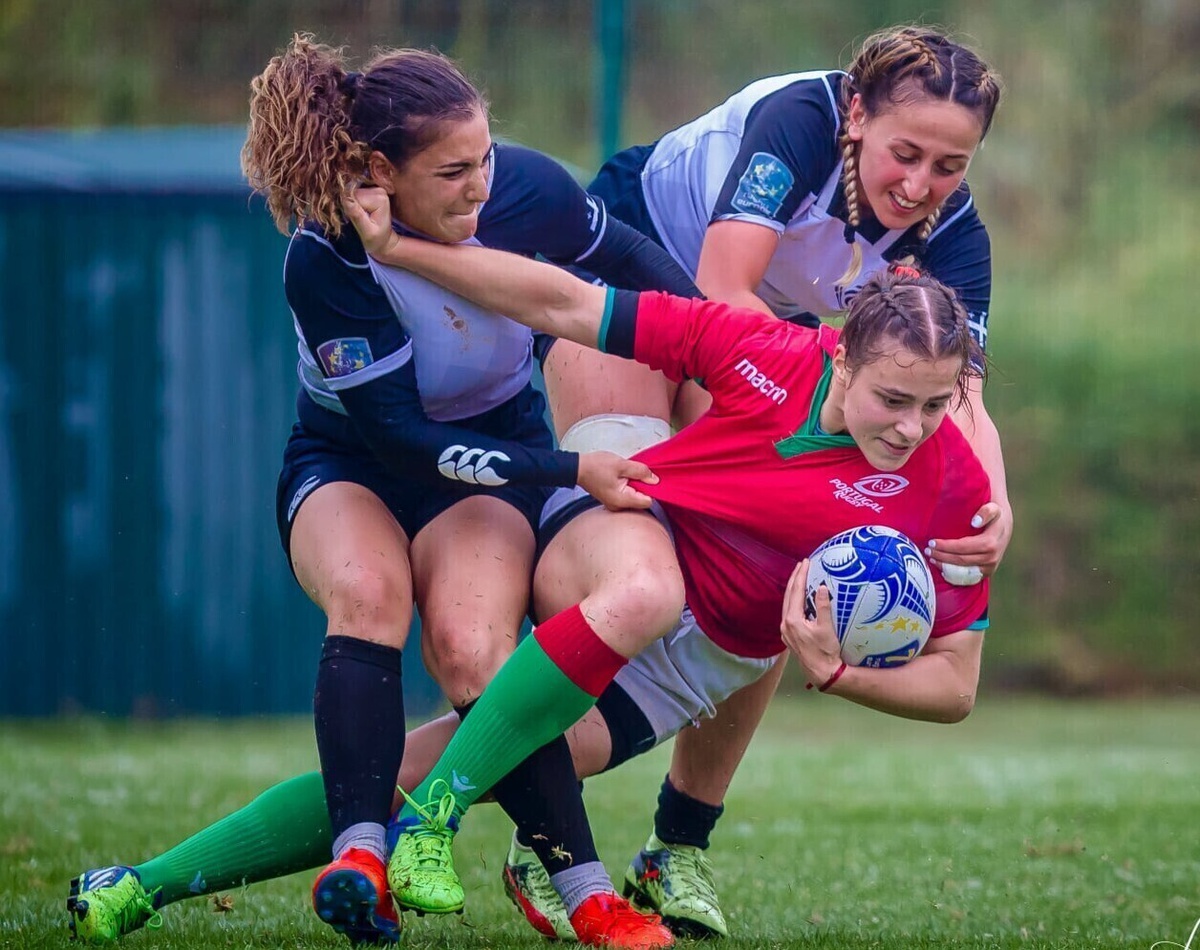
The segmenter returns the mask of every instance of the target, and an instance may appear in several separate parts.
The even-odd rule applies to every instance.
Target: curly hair
[[[241,153],[242,169],[254,190],[264,195],[277,228],[287,234],[293,222],[311,221],[336,239],[344,224],[339,202],[349,188],[366,176],[370,155],[378,150],[398,169],[438,137],[442,121],[466,119],[479,112],[487,114],[487,101],[451,60],[434,51],[403,49],[381,51],[360,73],[348,70],[342,49],[318,43],[311,34],[296,33],[286,51],[274,57],[251,83],[249,131]]]

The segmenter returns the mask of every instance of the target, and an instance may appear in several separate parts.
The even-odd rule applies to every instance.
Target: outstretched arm
[[[607,289],[584,282],[558,267],[508,253],[471,245],[447,245],[421,239],[402,237],[392,230],[387,195],[378,188],[361,188],[343,200],[344,213],[360,234],[366,251],[379,262],[404,268],[486,308],[505,315],[536,330],[596,349],[607,302]]]

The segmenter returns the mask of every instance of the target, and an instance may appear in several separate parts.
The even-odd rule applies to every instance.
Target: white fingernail
[[[931,539],[928,543],[929,548],[932,549],[936,547],[936,541]]]
[[[977,515],[972,518],[970,523],[973,528],[980,528],[983,524],[983,519]]]

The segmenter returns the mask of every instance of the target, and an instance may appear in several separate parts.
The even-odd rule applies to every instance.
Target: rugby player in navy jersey
[[[972,50],[929,28],[896,27],[867,38],[847,69],[784,74],[754,82],[717,107],[647,145],[624,150],[606,163],[588,189],[605,201],[610,212],[662,244],[708,297],[804,323],[841,312],[868,278],[889,262],[915,257],[923,270],[957,292],[981,348],[986,345],[991,286],[990,243],[964,176],[990,125],[1001,94],[999,79]],[[734,772],[782,673],[782,663],[771,676],[730,698],[716,717],[680,734],[660,794],[654,832],[626,874],[626,889],[670,918],[690,919],[694,930],[720,935],[727,931],[704,853]],[[562,447],[639,449],[667,435],[672,412],[677,425],[695,418],[709,399],[694,383],[675,384],[641,365],[620,361],[566,341],[544,351],[543,368]],[[999,437],[975,386],[969,401],[953,413],[991,477],[992,499],[978,512],[977,534],[933,538],[932,558],[967,581],[996,569],[1011,536],[1012,522]]]
[[[659,246],[606,214],[556,162],[528,149],[493,142],[485,99],[450,61],[432,51],[402,50],[379,53],[360,74],[348,70],[339,52],[300,34],[252,83],[251,118],[242,167],[285,234],[295,222],[284,268],[284,288],[298,335],[298,417],[285,451],[276,504],[279,529],[294,575],[328,620],[315,688],[314,715],[327,815],[304,812],[309,824],[290,821],[288,834],[312,866],[310,842],[332,840],[332,863],[316,878],[311,899],[320,918],[357,941],[395,940],[400,926],[384,881],[385,831],[406,738],[400,661],[415,602],[422,618],[422,655],[430,673],[462,716],[513,648],[527,611],[537,520],[544,501],[555,487],[579,485],[612,507],[650,505],[627,481],[652,476],[646,466],[606,451],[557,451],[544,418],[545,401],[531,385],[531,331],[417,277],[372,263],[338,205],[345,188],[366,179],[384,190],[397,229],[434,241],[480,243],[587,268],[614,285],[695,294],[695,287]],[[669,944],[669,931],[619,898],[595,853],[566,741],[560,737],[539,750],[494,791],[514,820],[534,834],[545,819],[575,828],[566,861],[547,846],[539,852],[551,873],[569,868],[576,929],[613,946]],[[68,906],[72,931],[81,939],[103,943],[157,918],[157,906],[194,892],[247,879],[233,827],[202,842],[204,873],[180,880],[170,866],[97,868],[73,881]],[[275,816],[314,798],[308,786],[281,789],[272,808]],[[250,877],[295,868],[289,854],[262,853]],[[567,816],[542,813],[547,800]]]
[[[908,267],[871,279],[851,303],[844,331],[798,327],[751,310],[715,302],[609,290],[576,281],[559,270],[480,248],[437,246],[400,237],[387,228],[379,195],[367,189],[346,206],[373,256],[429,277],[484,305],[499,307],[539,331],[644,363],[677,380],[702,378],[713,396],[713,409],[672,438],[637,454],[660,478],[643,489],[660,503],[671,531],[647,513],[547,508],[534,586],[537,630],[509,658],[401,811],[401,836],[389,862],[389,879],[398,901],[405,902],[406,881],[435,874],[429,863],[418,866],[406,836],[454,835],[446,814],[459,815],[523,753],[587,716],[595,728],[572,729],[580,771],[609,767],[677,730],[738,688],[757,680],[789,646],[809,680],[824,690],[890,714],[946,722],[960,721],[974,705],[989,584],[957,585],[936,574],[937,622],[931,642],[911,664],[892,670],[845,667],[829,617],[827,597],[815,623],[796,614],[806,570],[794,567],[828,536],[863,522],[862,490],[889,472],[898,491],[871,500],[870,521],[897,527],[920,544],[964,529],[990,495],[988,476],[959,428],[946,416],[981,371],[966,312],[954,291]],[[453,868],[447,863],[443,888],[455,888]]]

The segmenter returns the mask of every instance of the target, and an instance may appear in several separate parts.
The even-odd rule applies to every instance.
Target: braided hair
[[[852,62],[842,86],[839,107],[842,125],[838,143],[843,162],[843,186],[847,207],[846,242],[851,245],[851,262],[837,284],[844,288],[856,279],[862,267],[862,251],[853,236],[862,221],[858,166],[858,144],[850,136],[847,118],[853,97],[860,94],[866,114],[871,117],[888,108],[923,99],[955,103],[969,109],[981,122],[981,141],[989,129],[1003,90],[999,78],[975,53],[933,29],[904,26],[875,33],[865,41]],[[917,233],[918,242],[924,243],[935,229],[942,209],[938,206],[924,219]]]
[[[965,404],[970,379],[985,377],[983,352],[969,330],[967,312],[952,289],[909,265],[894,265],[869,280],[853,299],[839,340],[845,348],[847,366],[852,370],[886,356],[894,346],[899,346],[921,358],[932,361],[953,358],[961,360],[962,369],[956,384],[957,401]]]

